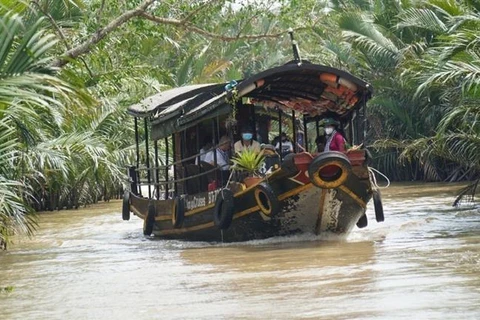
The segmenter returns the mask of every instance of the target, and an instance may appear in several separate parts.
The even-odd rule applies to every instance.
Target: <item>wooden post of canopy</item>
[[[165,163],[165,199],[168,199],[169,185],[168,187],[169,179],[168,173],[169,165],[169,148],[168,137],[165,137],[164,141],[165,145],[165,152],[166,156]]]
[[[363,117],[363,135],[361,143],[366,143],[367,131],[368,122],[367,121],[367,117],[366,98],[366,93],[364,93],[362,97],[363,103],[362,103]]]
[[[297,138],[296,125],[296,119],[295,112],[296,111],[292,110],[292,115],[291,113],[292,119],[292,128],[293,132],[292,136],[293,142],[292,141],[293,147],[294,154],[298,152]]]
[[[355,128],[354,121],[355,112],[351,114],[349,124],[350,129],[349,132],[349,139],[352,146],[355,144],[355,137],[354,132]]]
[[[307,121],[305,113],[303,116],[303,121],[304,139],[304,143],[305,151],[308,152],[309,152],[308,134],[307,125]]]

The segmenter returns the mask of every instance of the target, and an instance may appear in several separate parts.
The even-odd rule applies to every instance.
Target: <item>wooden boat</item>
[[[368,151],[362,147],[365,139],[366,126],[365,107],[374,90],[368,83],[344,71],[295,59],[290,63],[261,72],[245,79],[228,83],[191,85],[164,91],[128,108],[128,112],[135,118],[137,164],[129,168],[130,190],[126,191],[123,200],[123,220],[130,220],[130,212],[144,220],[143,234],[156,236],[166,239],[181,239],[195,241],[242,241],[301,233],[319,234],[325,232],[346,234],[356,226],[363,227],[367,225],[366,206],[374,196],[377,221],[384,221],[380,195],[373,182],[368,166]],[[269,144],[273,133],[280,136],[287,130],[297,143],[294,152],[283,157],[274,152],[266,156],[268,171],[252,185],[247,186],[241,176],[221,171],[214,165],[198,162],[202,139],[209,135],[216,141],[224,134],[237,141],[239,125],[246,122],[255,124],[255,136]],[[321,134],[322,120],[328,117],[337,118],[348,143],[357,147],[345,152],[318,152],[312,145],[316,137]],[[139,141],[143,129],[144,140]]]

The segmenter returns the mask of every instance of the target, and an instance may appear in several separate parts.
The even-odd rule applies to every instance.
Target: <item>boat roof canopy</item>
[[[157,140],[194,125],[206,119],[231,112],[232,105],[226,101],[232,100],[233,92],[240,98],[249,98],[251,104],[268,109],[287,112],[294,111],[310,117],[335,116],[340,118],[345,117],[363,105],[372,95],[373,89],[368,83],[344,71],[330,67],[310,63],[306,60],[301,63],[293,61],[284,65],[264,71],[243,80],[238,80],[234,90],[226,90],[226,83],[218,84],[192,85],[168,90],[145,99],[139,103],[129,107],[128,112],[137,117],[150,117],[152,125],[152,139]]]
[[[138,103],[133,105],[128,108],[128,113],[136,117],[157,117],[168,108],[170,112],[174,109],[174,106],[181,106],[199,94],[209,91],[216,88],[222,88],[225,86],[221,84],[198,84],[194,85],[189,85],[167,90],[148,97]]]

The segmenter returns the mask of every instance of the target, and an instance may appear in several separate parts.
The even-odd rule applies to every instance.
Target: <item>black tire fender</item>
[[[152,234],[155,221],[156,209],[154,204],[151,200],[148,205],[148,211],[144,221],[144,226],[143,231],[144,235],[150,236]]]
[[[130,192],[125,190],[123,198],[122,211],[122,219],[126,221],[130,220]]]
[[[329,189],[336,188],[345,183],[351,171],[351,164],[347,156],[341,152],[333,151],[329,151],[321,154],[314,159],[310,164],[308,168],[308,172],[310,180],[314,185],[320,188]],[[326,172],[326,170],[334,172]]]
[[[368,221],[367,217],[365,213],[363,213],[362,216],[361,216],[356,224],[358,228],[364,228],[368,225]]]
[[[373,192],[373,198],[374,206],[376,221],[379,222],[383,222],[384,220],[384,214],[382,201],[380,192],[378,189],[374,189]]]
[[[219,229],[224,230],[229,228],[233,219],[234,209],[234,196],[232,191],[228,189],[222,189],[218,194],[216,200],[214,208],[214,223]]]
[[[254,196],[257,204],[262,212],[267,216],[272,217],[278,214],[281,209],[281,205],[276,194],[268,183],[262,182],[254,189]]]
[[[185,216],[185,204],[184,199],[180,197],[176,197],[174,200],[174,205],[172,215],[172,224],[174,228],[181,228],[183,224]]]

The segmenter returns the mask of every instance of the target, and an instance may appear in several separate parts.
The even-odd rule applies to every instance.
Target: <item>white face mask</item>
[[[325,132],[328,136],[329,135],[333,132],[334,129],[332,127],[329,127],[325,128]]]

